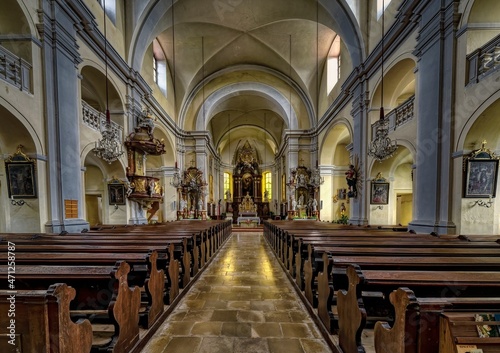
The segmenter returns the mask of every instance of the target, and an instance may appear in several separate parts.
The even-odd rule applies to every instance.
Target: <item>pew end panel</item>
[[[395,319],[392,328],[387,322],[381,321],[376,322],[374,329],[374,337],[375,351],[378,353],[417,353],[418,329],[418,303],[413,291],[403,286],[390,294],[390,301],[393,305],[395,309]]]
[[[339,318],[339,332],[338,336],[339,340],[339,345],[344,353],[364,353],[366,349],[362,346],[361,339],[362,331],[365,326],[367,316],[361,296],[361,290],[358,285],[364,281],[364,277],[359,267],[355,265],[349,265],[346,271],[349,281],[348,291],[342,290],[338,291],[337,298],[337,307]]]
[[[336,330],[334,316],[332,310],[332,304],[334,289],[331,283],[331,273],[333,265],[333,262],[328,253],[324,252],[322,256],[323,266],[323,271],[318,273],[318,315],[328,331],[332,334]]]
[[[130,271],[130,267],[125,261],[119,261],[110,275],[117,280],[117,289],[114,294],[108,310],[109,315],[115,327],[115,335],[108,349],[109,352],[116,353],[128,353],[132,351],[134,346],[139,342],[139,312],[141,301],[141,293],[140,288],[136,286],[130,288],[127,280],[127,276]]]
[[[75,323],[70,318],[69,303],[75,298],[75,290],[65,284],[58,283],[52,285],[46,290],[18,290],[15,296],[16,313],[15,320],[15,346],[7,342],[13,338],[5,335],[0,342],[0,352],[51,353],[87,353],[91,351],[93,334],[90,321],[81,319]],[[11,294],[3,289],[0,293],[0,311],[5,314],[0,316],[0,325],[5,328],[9,327],[11,317],[7,315],[10,305]]]
[[[146,328],[150,328],[156,320],[160,317],[164,310],[164,301],[165,283],[166,277],[164,271],[157,269],[157,263],[158,255],[157,251],[152,251],[148,257],[151,268],[149,278],[145,282],[145,290],[148,297],[148,305],[145,313],[141,313],[141,324]]]

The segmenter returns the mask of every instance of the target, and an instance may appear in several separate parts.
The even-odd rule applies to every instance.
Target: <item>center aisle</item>
[[[264,239],[262,233],[238,233],[233,230],[233,234],[213,261],[170,315],[141,353],[258,353],[262,352],[283,353],[327,353],[331,352],[287,278]]]

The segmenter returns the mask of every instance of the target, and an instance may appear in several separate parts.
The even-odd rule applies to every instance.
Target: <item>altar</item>
[[[260,218],[258,217],[248,217],[244,216],[246,217],[238,217],[237,220],[237,225],[240,226],[241,226],[241,223],[246,223],[244,224],[251,223],[256,223],[258,226],[260,223]]]
[[[239,206],[239,212],[238,214],[237,223],[239,226],[243,223],[248,224],[253,223],[260,224],[260,217],[258,217],[257,208],[248,192],[247,191],[247,195],[243,198],[241,203]]]

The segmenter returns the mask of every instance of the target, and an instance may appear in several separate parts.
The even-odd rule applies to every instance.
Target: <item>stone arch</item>
[[[465,146],[467,138],[471,129],[476,122],[480,119],[485,112],[493,106],[500,103],[500,91],[497,91],[486,99],[484,101],[471,115],[467,120],[463,127],[459,133],[455,147],[455,152],[461,151],[468,148]],[[490,149],[494,149],[495,147],[490,146]],[[492,128],[495,126],[491,126]]]
[[[256,95],[267,98],[274,102],[279,108],[279,113],[283,118],[288,129],[298,129],[298,121],[295,111],[286,97],[280,92],[271,86],[259,83],[244,82],[242,83],[236,83],[225,86],[213,93],[208,97],[200,108],[195,122],[196,124],[195,129],[199,131],[205,130],[207,125],[210,121],[211,113],[220,102],[241,94],[247,94]],[[185,116],[181,117],[180,126],[184,125]],[[210,118],[205,122],[205,116]],[[190,130],[187,126],[183,128]]]
[[[18,110],[9,102],[2,97],[0,97],[0,111],[3,109],[14,118],[20,123],[25,130],[26,134],[29,136],[33,143],[33,147],[38,155],[45,155],[44,147],[44,143],[42,142],[41,138],[30,121]],[[5,136],[0,139],[4,144],[10,138],[16,136],[9,133],[8,136]],[[2,127],[5,127],[6,120],[8,119],[8,115],[2,114]],[[12,130],[6,129],[1,129],[0,131],[10,131]],[[8,146],[10,147],[14,146],[12,143]],[[19,132],[17,127],[14,131]],[[2,143],[0,143],[0,148],[2,147]],[[17,147],[17,143],[13,143],[16,145]]]
[[[325,152],[327,156],[331,153],[326,152],[325,147],[333,142],[330,139],[335,128],[337,128],[340,126],[344,126],[352,140],[353,133],[353,129],[348,119],[344,118],[340,118],[335,120],[334,124],[331,124],[325,133],[323,138],[320,143],[319,148],[320,154],[319,152],[320,159],[319,157],[319,162],[321,165],[326,164],[330,164],[326,162]]]

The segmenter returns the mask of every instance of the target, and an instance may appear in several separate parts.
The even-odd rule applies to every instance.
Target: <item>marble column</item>
[[[458,10],[458,2],[452,0],[424,1],[414,10],[419,21],[420,32],[417,41],[417,45],[414,53],[418,59],[416,72],[418,85],[416,94],[417,100],[418,121],[417,128],[417,153],[415,175],[414,205],[413,220],[409,223],[409,228],[420,233],[426,233],[435,232],[439,234],[455,233],[456,229],[455,225],[452,221],[452,154],[453,129],[456,43],[456,29],[459,17]]]
[[[46,138],[48,165],[48,222],[45,226],[47,232],[77,232],[89,227],[88,223],[83,217],[84,201],[82,197],[82,184],[80,150],[79,92],[78,66],[81,60],[76,39],[78,24],[74,21],[77,17],[66,1],[42,0],[40,4],[38,29],[40,33],[42,42],[42,55],[44,78],[43,96],[45,109],[46,125]],[[77,207],[76,213],[70,214],[65,211],[65,203],[76,203]]]

